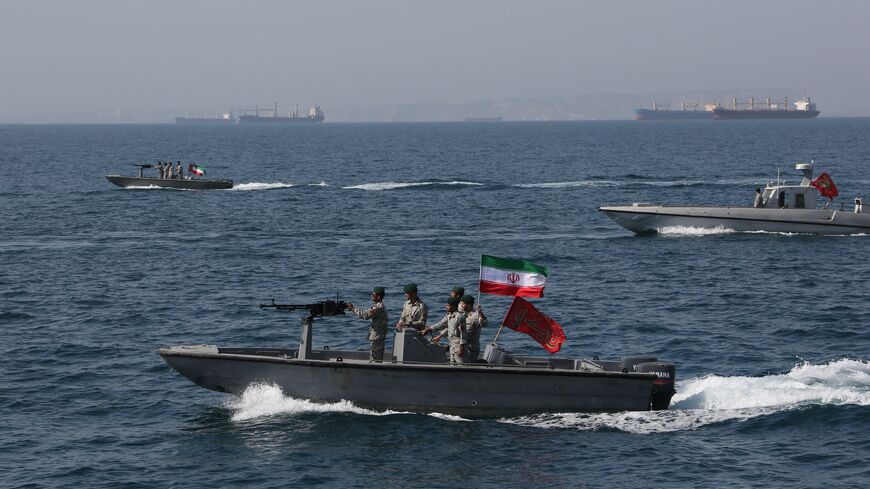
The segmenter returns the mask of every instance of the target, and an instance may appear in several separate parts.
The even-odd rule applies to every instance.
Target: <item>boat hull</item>
[[[722,109],[714,109],[712,118],[718,120],[737,120],[760,119],[811,119],[816,117],[821,113],[817,110],[744,110]]]
[[[635,120],[713,120],[713,115],[711,111],[689,110],[662,110],[640,109],[635,109]]]
[[[106,175],[107,180],[116,185],[127,188],[132,187],[156,187],[193,190],[220,189],[228,189],[233,187],[233,180],[187,179],[170,179],[146,178],[112,175]]]
[[[286,124],[309,123],[318,123],[323,122],[324,117],[310,117],[306,116],[302,117],[267,117],[243,115],[239,117],[239,123],[246,124],[250,123],[267,124]]]
[[[728,207],[625,206],[613,206],[598,209],[618,224],[638,234],[653,234],[669,227],[685,227],[709,229],[719,228],[741,232],[762,232],[824,234],[834,235],[870,233],[870,214],[847,212],[829,209],[787,209]]]
[[[350,401],[359,406],[371,409],[422,412],[435,412],[475,417],[503,416],[548,412],[596,412],[649,410],[655,387],[656,374],[573,371],[478,364],[463,366],[432,364],[370,363],[366,360],[336,357],[333,351],[333,360],[301,360],[292,357],[295,351],[287,350],[287,356],[222,353],[217,347],[205,345],[200,347],[170,347],[159,350],[159,354],[172,368],[198,385],[215,391],[241,394],[251,384],[262,383],[278,385],[287,396],[322,402]]]

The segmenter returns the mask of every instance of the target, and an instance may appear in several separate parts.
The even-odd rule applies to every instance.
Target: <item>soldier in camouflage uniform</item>
[[[475,298],[470,295],[464,295],[461,299],[460,309],[465,315],[468,351],[467,360],[471,364],[478,360],[480,353],[480,333],[481,328],[486,327],[488,323],[487,319],[479,305],[476,311],[474,309]]]
[[[417,284],[411,283],[404,286],[404,291],[406,299],[403,308],[400,319],[396,324],[396,329],[400,331],[405,328],[411,327],[419,331],[425,329],[428,318],[428,306],[417,296]]]
[[[462,364],[466,363],[467,354],[466,349],[466,334],[465,315],[458,311],[459,298],[451,297],[447,300],[445,308],[448,313],[437,323],[428,327],[424,330],[423,334],[434,331],[439,332],[431,341],[436,344],[446,332],[450,350],[450,364]]]
[[[453,286],[450,293],[450,297],[454,297],[460,301],[464,294],[464,287],[458,286]]]
[[[371,308],[364,310],[354,307],[352,303],[348,303],[346,308],[362,319],[370,319],[371,321],[368,338],[371,343],[370,356],[370,361],[383,362],[388,321],[388,314],[382,301],[385,295],[385,289],[382,287],[374,287],[371,294],[373,304]]]

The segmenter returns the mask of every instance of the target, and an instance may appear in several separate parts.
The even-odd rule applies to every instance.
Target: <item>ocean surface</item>
[[[870,194],[870,119],[821,119],[809,121],[703,121],[535,123],[335,124],[289,127],[137,125],[0,126],[0,488],[396,487],[467,488],[502,487],[870,487],[870,236],[820,236],[671,229],[659,236],[636,237],[597,212],[598,206],[638,202],[751,205],[755,188],[778,177],[798,182],[794,163],[812,160],[837,183],[843,201]],[[171,372],[154,350],[172,344],[295,347],[299,338],[298,315],[258,309],[260,301],[311,302],[333,297],[364,304],[373,285],[385,286],[391,323],[399,318],[402,284],[414,281],[436,317],[451,286],[462,285],[475,294],[480,254],[528,259],[551,270],[545,296],[535,306],[561,323],[568,338],[559,356],[614,358],[646,352],[677,364],[677,392],[669,411],[598,414],[543,414],[511,418],[470,420],[448,415],[368,411],[348,402],[322,404],[286,397],[275,386],[254,385],[240,398],[208,391]],[[135,173],[134,164],[168,159],[200,162],[209,177],[234,179],[233,190],[195,191],[117,188],[103,175]],[[315,347],[367,349],[365,322],[349,316],[321,319],[315,327]],[[531,338],[506,330],[498,340],[518,353],[546,354]],[[481,305],[495,323],[505,314],[510,298],[483,295]],[[487,342],[497,330],[491,325],[482,335]]]

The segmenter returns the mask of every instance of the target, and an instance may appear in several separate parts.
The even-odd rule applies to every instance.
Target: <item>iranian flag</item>
[[[194,165],[193,163],[190,163],[188,169],[188,173],[191,174],[198,176],[202,176],[206,174],[204,168],[198,165]]]
[[[479,289],[481,293],[510,296],[543,297],[543,292],[548,274],[548,269],[525,260],[502,258],[486,255],[482,255],[481,262]]]

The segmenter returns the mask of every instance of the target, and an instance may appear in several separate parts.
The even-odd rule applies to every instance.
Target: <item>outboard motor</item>
[[[651,401],[651,410],[667,410],[672,396],[676,393],[675,386],[675,365],[665,362],[652,361],[637,364],[635,367],[635,372],[646,373],[654,373],[658,377],[653,382],[654,388]]]
[[[658,358],[654,356],[644,355],[639,355],[637,356],[629,356],[623,358],[620,364],[620,369],[624,372],[632,372],[636,371],[636,366],[639,364],[649,362],[655,362]]]

